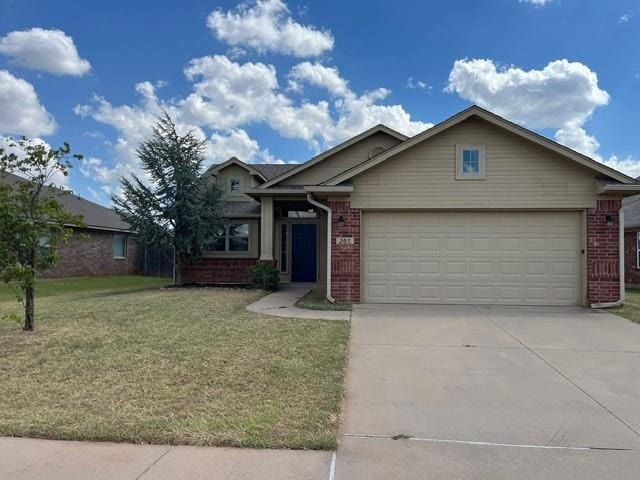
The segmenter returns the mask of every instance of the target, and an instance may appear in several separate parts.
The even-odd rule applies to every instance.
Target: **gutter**
[[[619,272],[620,278],[619,283],[620,289],[618,301],[605,303],[591,304],[590,307],[595,309],[602,308],[612,308],[622,306],[625,301],[625,274],[624,267],[625,269],[624,260],[624,209],[621,205],[619,212]]]
[[[335,303],[335,299],[331,295],[331,249],[332,245],[331,238],[332,212],[329,207],[315,200],[311,192],[307,192],[307,201],[311,204],[323,210],[327,213],[327,248],[326,261],[327,265],[326,280],[326,298],[331,303]]]

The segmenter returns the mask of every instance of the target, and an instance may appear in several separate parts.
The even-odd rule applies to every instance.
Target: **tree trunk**
[[[175,266],[174,264],[175,271],[175,275],[174,284],[177,286],[182,286],[183,282],[183,267],[185,256],[178,252],[175,256]]]
[[[33,285],[30,286],[26,287],[25,292],[25,318],[24,331],[35,331],[35,316],[34,289]]]

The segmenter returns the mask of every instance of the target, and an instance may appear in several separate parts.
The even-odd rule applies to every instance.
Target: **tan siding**
[[[255,183],[252,175],[248,173],[245,169],[238,166],[239,165],[232,164],[218,172],[218,184],[224,192],[224,199],[230,201],[247,201],[252,199],[244,194],[234,195],[230,195],[228,191],[228,179],[231,177],[241,177],[243,180],[243,188],[246,189],[254,187]]]
[[[323,160],[317,164],[282,181],[282,185],[316,185],[368,159],[371,152],[374,148],[379,147],[386,149],[401,142],[398,139],[382,132],[379,132]]]
[[[595,206],[596,197],[594,173],[567,159],[479,119],[470,119],[395,156],[355,177],[351,203],[353,208],[457,208],[585,208]],[[486,146],[486,180],[455,180],[456,144],[481,144]]]

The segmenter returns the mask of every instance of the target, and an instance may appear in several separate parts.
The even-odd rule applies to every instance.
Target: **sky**
[[[405,134],[413,136],[474,103],[633,176],[640,176],[640,1],[636,0],[511,0],[385,1],[381,0],[317,1],[253,0],[242,1],[96,0],[0,0],[0,145],[7,145],[10,137],[26,136],[55,147],[65,141],[85,157],[62,183],[87,199],[109,206],[111,194],[117,194],[120,177],[141,172],[134,148],[147,138],[162,109],[171,115],[181,132],[191,131],[206,142],[205,166],[235,156],[248,163],[303,162],[322,151],[380,122]]]

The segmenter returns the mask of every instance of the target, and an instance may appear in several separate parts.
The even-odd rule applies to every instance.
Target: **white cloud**
[[[231,157],[235,157],[246,163],[284,163],[283,161],[274,158],[267,149],[261,150],[257,141],[251,138],[244,129],[232,129],[223,133],[216,132],[212,134],[209,140],[207,148],[208,152],[207,157],[210,163],[221,163],[227,160]]]
[[[333,95],[338,96],[344,96],[349,94],[348,82],[341,77],[337,68],[333,67],[327,67],[318,63],[303,62],[294,66],[289,73],[289,86],[295,91],[301,91],[302,87],[301,83],[305,82],[318,87],[324,88]]]
[[[207,24],[217,38],[237,48],[247,47],[263,53],[268,51],[300,57],[312,57],[317,56],[333,48],[334,40],[330,32],[312,26],[299,24],[291,18],[290,12],[283,0],[256,0],[253,4],[242,3],[236,9],[225,12],[221,10],[215,10],[208,17]]]
[[[542,70],[533,70],[525,71],[516,67],[498,68],[492,60],[478,59],[455,61],[445,91],[457,93],[463,98],[531,128],[562,128],[570,124],[580,126],[588,119],[596,108],[607,104],[610,98],[607,92],[599,88],[597,75],[584,64],[565,60],[559,60],[548,63]]]
[[[600,161],[606,165],[617,170],[622,172],[632,177],[636,178],[640,176],[640,160],[636,158],[629,156],[624,158],[620,158],[615,155],[613,155],[607,159],[601,159]]]
[[[521,3],[526,3],[541,7],[547,4],[552,2],[554,0],[518,0],[520,4]]]
[[[431,90],[431,86],[429,86],[426,82],[419,80],[414,80],[414,78],[413,77],[409,77],[406,82],[405,87],[411,89],[424,89]]]
[[[59,75],[66,75],[81,76],[87,74],[91,68],[90,63],[79,56],[77,49],[72,38],[60,30],[48,30],[40,28],[33,28],[29,30],[10,32],[0,40],[0,53],[9,56],[13,65],[33,70],[43,71]]]
[[[492,60],[480,59],[463,59],[455,62],[449,76],[449,82],[445,90],[456,93],[462,97],[507,118],[530,128],[557,130],[556,139],[570,147],[594,157],[599,145],[596,139],[585,132],[583,125],[597,107],[607,105],[610,98],[608,93],[599,87],[597,75],[584,64],[565,60],[559,60],[548,63],[543,69],[525,71],[514,66],[498,68]]]
[[[6,70],[0,70],[0,134],[13,134],[31,136],[48,135],[53,133],[56,129],[56,122],[41,104],[33,86],[25,80],[14,76]]]
[[[628,23],[631,19],[632,15],[630,13],[626,13],[626,14],[621,15],[618,19],[619,24],[621,24]]]

